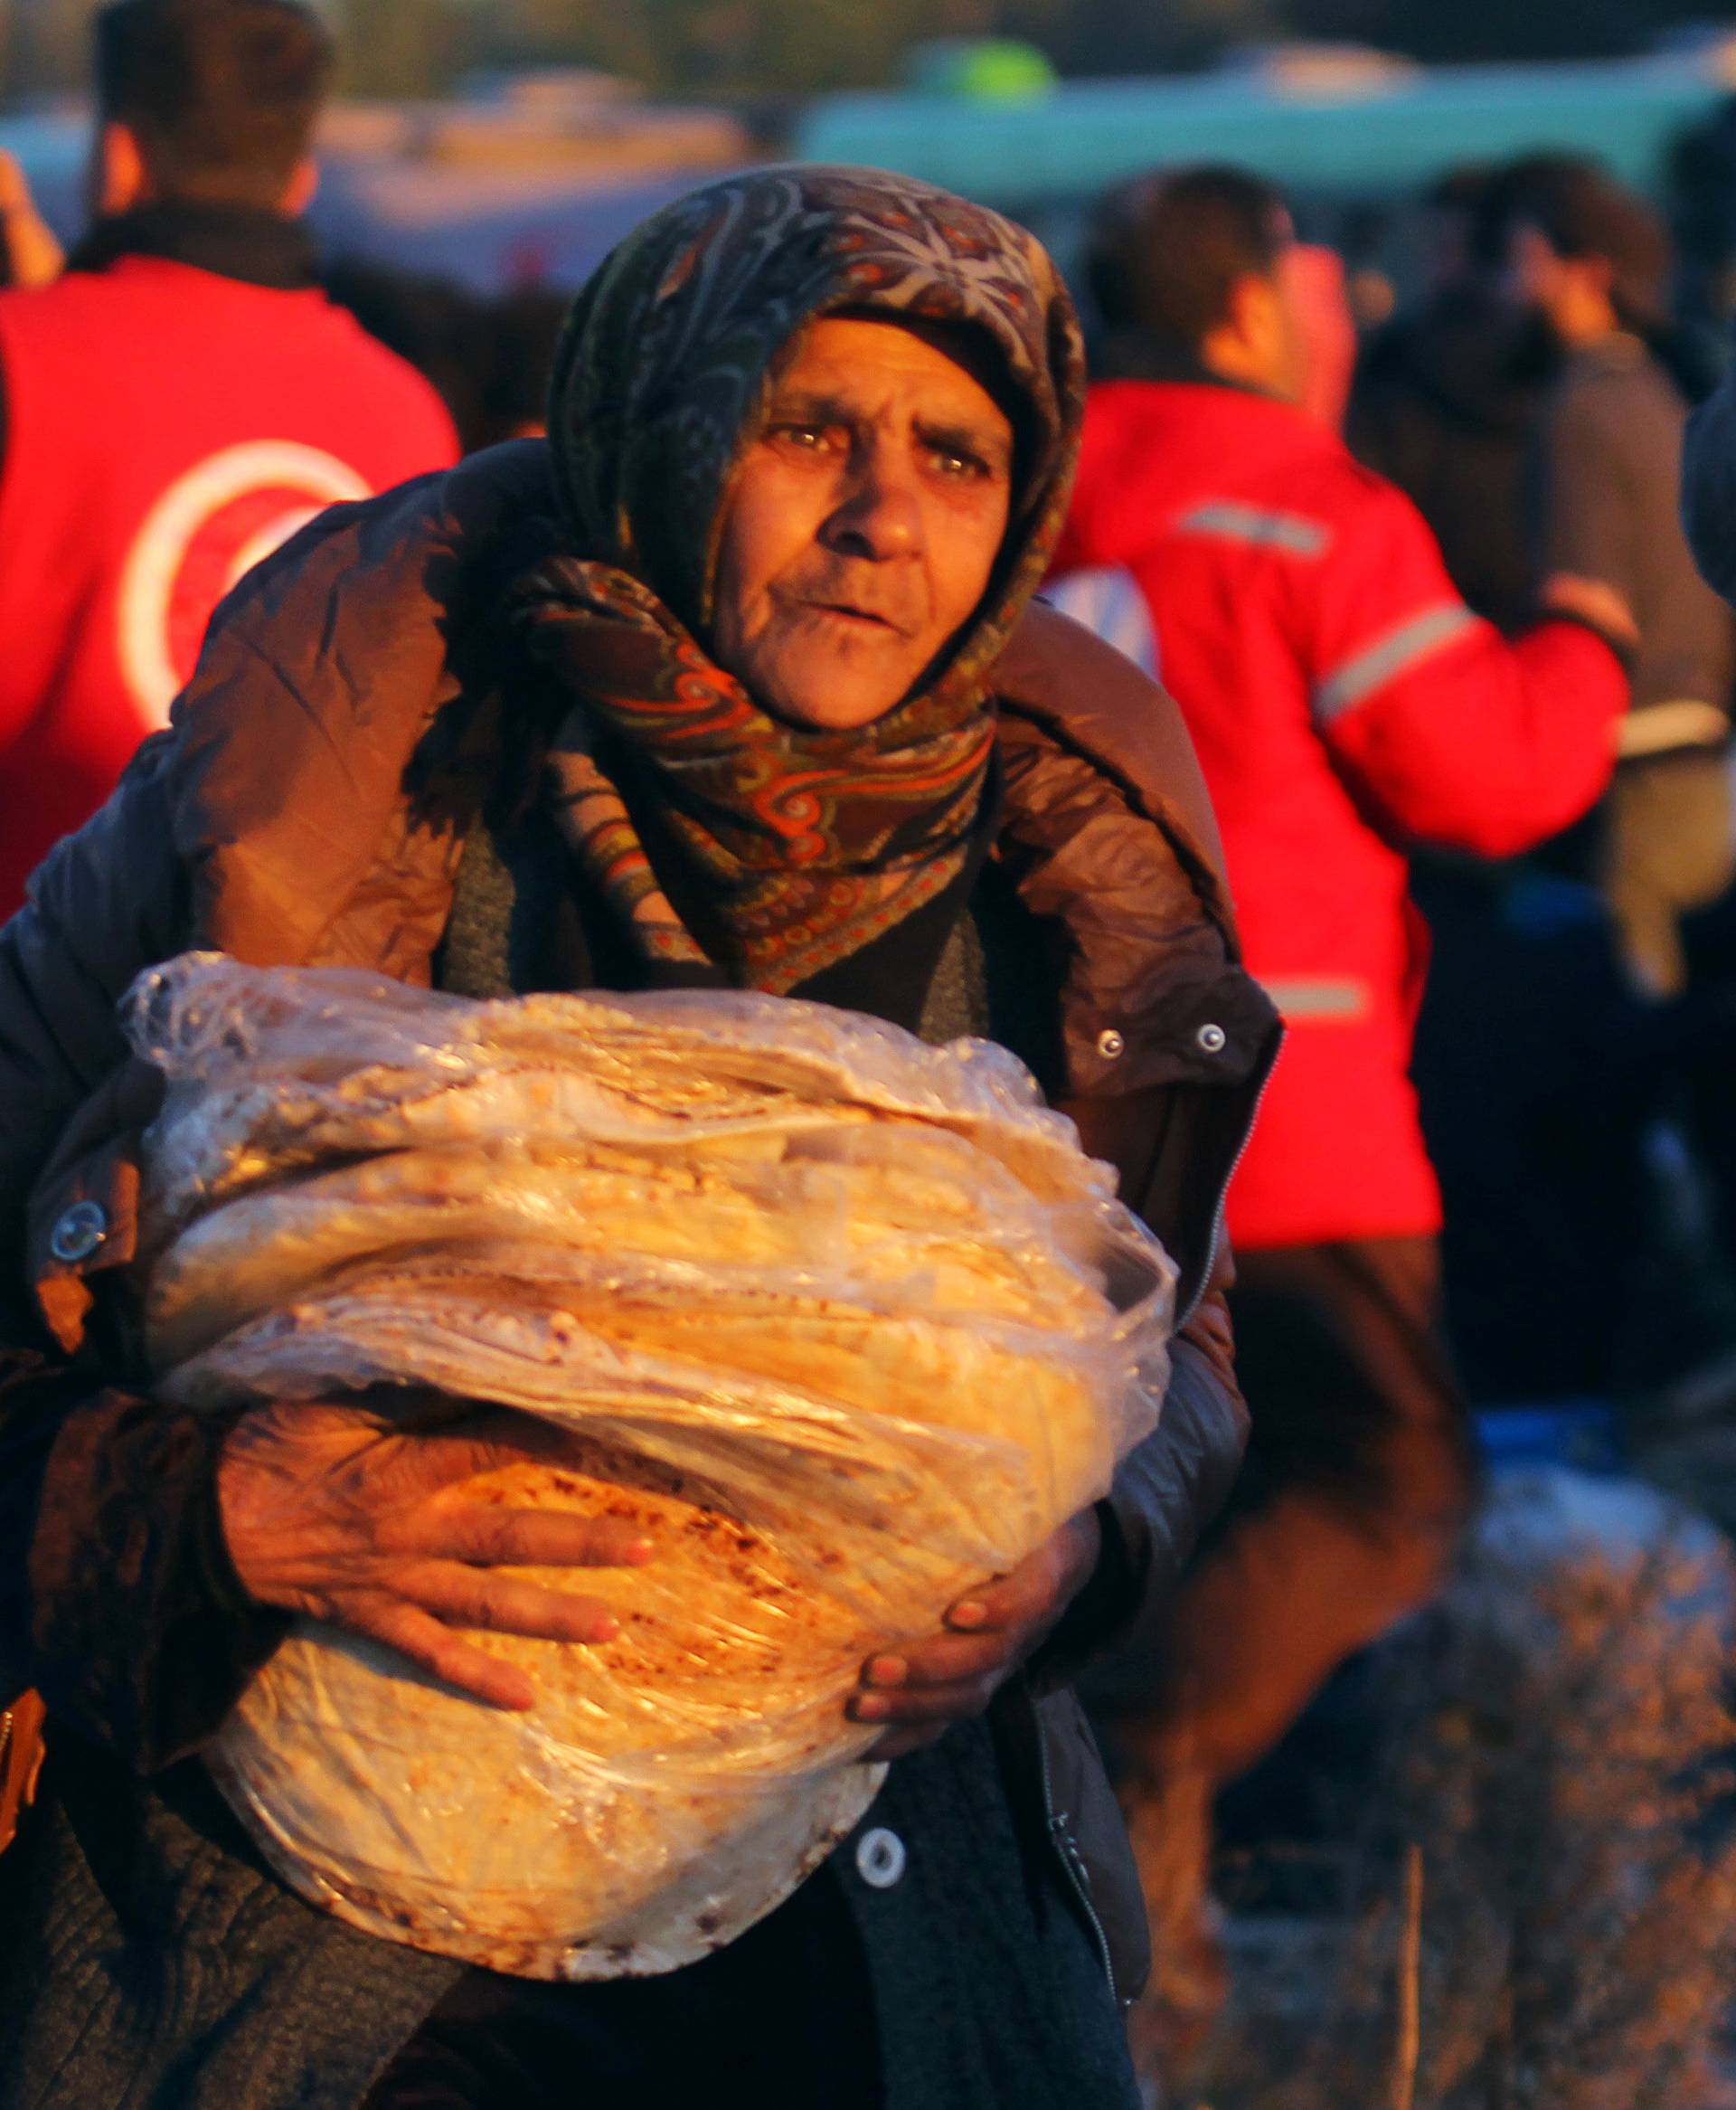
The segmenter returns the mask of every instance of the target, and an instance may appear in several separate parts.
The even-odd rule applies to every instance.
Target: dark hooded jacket
[[[1537,564],[1530,544],[1527,475],[1552,370],[1542,351],[1518,330],[1510,308],[1474,286],[1444,290],[1416,314],[1401,316],[1370,340],[1358,364],[1345,434],[1354,452],[1410,497],[1439,540],[1448,572],[1469,606],[1505,630],[1516,630],[1533,615]]]

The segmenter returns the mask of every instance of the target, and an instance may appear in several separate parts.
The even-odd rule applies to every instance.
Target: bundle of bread
[[[140,1262],[146,1342],[164,1396],[212,1406],[394,1385],[495,1403],[557,1423],[569,1436],[559,1461],[516,1465],[470,1483],[476,1499],[635,1519],[657,1547],[648,1567],[525,1573],[615,1601],[619,1637],[587,1648],[488,1633],[476,1642],[532,1671],[540,1698],[526,1716],[474,1703],[355,1637],[303,1622],[257,1678],[208,1755],[226,1794],[283,1876],[306,1896],[373,1933],[523,1975],[585,1979],[671,1970],[731,1938],[779,1902],[866,1810],[881,1778],[843,1704],[871,1652],[930,1632],[963,1591],[1014,1564],[1106,1489],[1117,1458],[1153,1427],[1165,1377],[1174,1269],[1013,1058],[981,1041],[935,1049],[892,1027],[815,1005],[721,991],[470,1002],[344,970],[254,970],[218,955],[187,955],[142,977],[128,1002],[129,1037],[169,1080],[147,1146]]]

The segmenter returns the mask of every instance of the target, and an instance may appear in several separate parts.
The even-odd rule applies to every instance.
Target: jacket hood
[[[1471,288],[1443,292],[1420,313],[1392,324],[1370,345],[1358,387],[1377,397],[1389,389],[1409,389],[1435,403],[1451,421],[1480,431],[1521,439],[1532,431],[1541,395],[1560,365],[1560,346],[1538,322]]]

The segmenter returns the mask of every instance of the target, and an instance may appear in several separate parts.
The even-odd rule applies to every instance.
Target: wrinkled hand
[[[23,288],[38,288],[51,283],[61,275],[64,260],[61,247],[37,211],[21,167],[12,155],[0,150],[0,283]]]
[[[936,1638],[871,1658],[863,1669],[863,1692],[852,1697],[847,1711],[856,1721],[891,1725],[865,1756],[874,1762],[896,1758],[938,1739],[950,1725],[983,1714],[999,1688],[1045,1640],[1096,1567],[1100,1550],[1100,1525],[1093,1509],[1081,1511],[1017,1567],[953,1605],[947,1615],[948,1631]]]
[[[598,1600],[490,1572],[501,1566],[614,1566],[640,1565],[654,1550],[638,1528],[619,1521],[467,1500],[464,1482],[474,1476],[533,1458],[559,1462],[561,1435],[530,1417],[481,1409],[418,1433],[360,1405],[296,1404],[259,1407],[245,1415],[230,1436],[219,1469],[219,1500],[230,1556],[243,1585],[259,1603],[316,1617],[391,1646],[423,1670],[484,1701],[506,1708],[529,1709],[536,1695],[526,1673],[468,1643],[455,1629],[488,1630],[581,1644],[607,1641],[619,1629],[612,1613]]]

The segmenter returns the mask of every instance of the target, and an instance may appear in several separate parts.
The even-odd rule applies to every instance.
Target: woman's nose
[[[840,554],[882,561],[910,554],[921,547],[922,515],[912,466],[890,459],[878,451],[853,468],[849,487],[826,523],[826,541]]]

